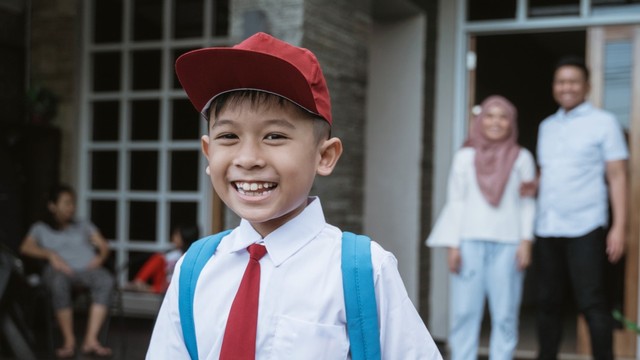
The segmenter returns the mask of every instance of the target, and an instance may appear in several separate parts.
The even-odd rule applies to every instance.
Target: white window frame
[[[116,268],[120,285],[127,281],[128,252],[133,251],[153,252],[166,250],[170,245],[170,235],[167,228],[169,217],[169,201],[188,201],[197,203],[198,215],[197,221],[201,235],[211,233],[212,205],[212,191],[210,182],[204,171],[206,164],[204,157],[200,158],[198,172],[198,190],[175,192],[169,190],[170,153],[174,150],[194,150],[200,152],[200,139],[174,141],[170,140],[171,102],[176,99],[187,99],[183,89],[173,89],[173,50],[177,48],[195,48],[211,46],[227,46],[230,42],[229,37],[214,37],[211,33],[211,17],[214,0],[204,0],[203,23],[204,37],[172,40],[172,3],[179,0],[163,0],[163,36],[161,40],[133,42],[131,25],[133,0],[123,0],[122,41],[117,43],[93,44],[92,19],[94,0],[87,0],[82,7],[82,27],[79,108],[79,129],[78,146],[79,152],[78,187],[78,213],[90,219],[90,204],[92,200],[111,200],[117,202],[116,227],[115,239],[107,239],[116,257]],[[160,132],[158,141],[129,141],[130,100],[157,100],[160,104]],[[160,88],[156,90],[133,92],[130,88],[132,51],[143,49],[160,50],[162,54]],[[154,191],[130,191],[129,186],[129,154],[132,149],[158,151],[158,189]],[[114,100],[120,102],[119,125],[119,140],[114,142],[93,142],[91,134],[91,103],[96,100]],[[120,91],[94,93],[92,85],[92,55],[104,51],[119,51],[121,58]],[[94,150],[109,150],[118,152],[118,185],[115,191],[92,190],[89,183],[91,164],[90,153]],[[154,201],[157,205],[156,230],[157,238],[154,242],[128,240],[129,228],[129,202],[133,201]],[[203,120],[200,125],[200,133],[206,133],[206,125]],[[198,121],[196,114],[193,120]]]

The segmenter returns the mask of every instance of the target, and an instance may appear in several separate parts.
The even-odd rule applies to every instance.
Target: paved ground
[[[144,360],[154,322],[154,319],[126,318],[117,316],[113,316],[109,324],[106,343],[113,349],[113,355],[110,359],[119,360]],[[37,360],[44,360],[55,359],[49,347],[47,349],[46,340],[39,336],[35,351]],[[80,314],[75,322],[76,334],[78,341],[81,341],[85,323],[84,317]],[[6,345],[0,355],[0,359],[5,360],[22,360],[10,354]],[[78,349],[73,360],[81,360],[104,359],[96,356],[88,356],[80,354]],[[59,333],[54,329],[53,341],[57,344],[60,340]]]

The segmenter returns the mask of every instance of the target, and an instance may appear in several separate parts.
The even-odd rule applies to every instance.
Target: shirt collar
[[[268,254],[276,267],[281,264],[312,240],[324,229],[326,223],[319,197],[309,197],[310,202],[301,213],[269,234],[264,239],[255,230],[248,221],[242,219],[238,228],[234,231],[236,235],[233,243],[229,250],[231,252],[239,251],[254,243],[263,241],[267,249]]]
[[[593,106],[589,101],[585,101],[573,109],[569,111],[565,111],[563,108],[559,108],[556,113],[559,119],[572,119],[584,114],[592,110]]]

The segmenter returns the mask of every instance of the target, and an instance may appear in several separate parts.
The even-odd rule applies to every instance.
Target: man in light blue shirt
[[[613,263],[617,262],[624,253],[626,232],[627,164],[628,152],[622,128],[613,115],[590,104],[586,99],[589,89],[589,72],[582,59],[565,58],[556,65],[553,83],[553,96],[561,108],[541,123],[538,136],[537,155],[541,171],[536,226],[537,239],[534,251],[537,278],[539,359],[556,359],[562,335],[562,313],[565,289],[570,285],[579,311],[584,314],[589,327],[592,351],[595,359],[613,359],[612,340],[613,323],[607,301],[604,282],[606,259]],[[609,200],[611,201],[612,220],[609,224]]]

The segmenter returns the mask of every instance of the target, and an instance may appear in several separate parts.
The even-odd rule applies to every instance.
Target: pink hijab
[[[492,206],[497,207],[501,200],[513,166],[520,152],[520,147],[517,143],[518,134],[517,119],[517,111],[514,105],[502,96],[494,95],[485,99],[481,105],[481,111],[473,120],[470,133],[463,146],[475,148],[475,157],[474,161],[477,180],[481,191],[485,198]],[[503,139],[496,141],[488,140],[483,132],[482,118],[490,106],[498,106],[505,110],[510,123],[511,132]]]

